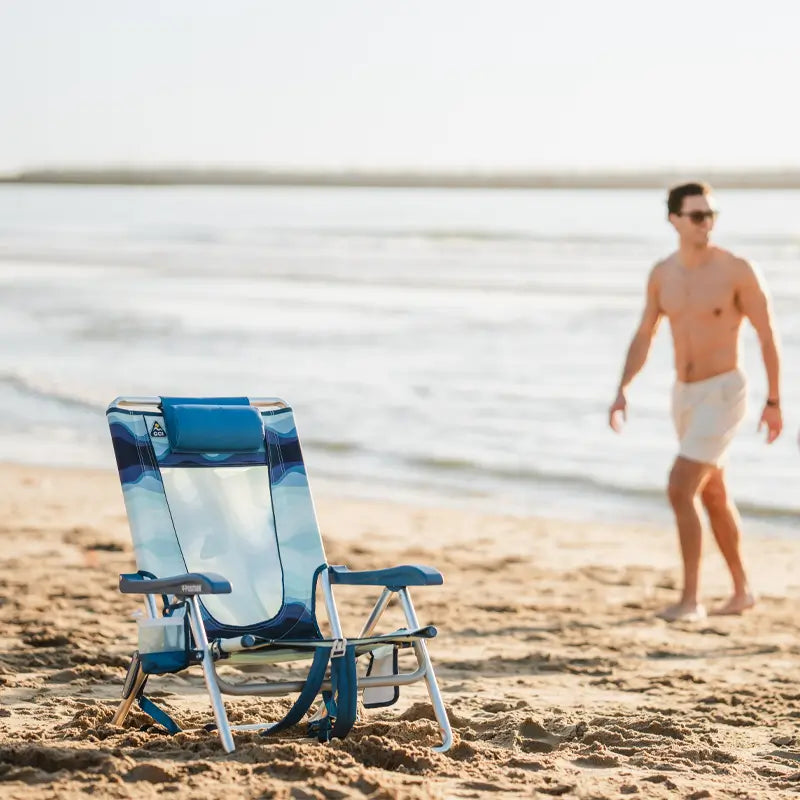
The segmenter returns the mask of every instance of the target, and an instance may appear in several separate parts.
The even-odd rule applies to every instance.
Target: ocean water
[[[283,397],[295,407],[311,481],[350,494],[474,506],[495,511],[610,520],[669,519],[663,486],[676,448],[668,410],[673,377],[670,336],[663,324],[647,365],[630,391],[628,427],[620,437],[608,430],[605,416],[640,312],[646,278],[652,263],[674,247],[660,191],[480,191],[360,189],[32,187],[2,186],[0,190],[0,460],[115,468],[103,410],[118,395],[238,394]],[[800,407],[800,192],[721,192],[717,242],[758,262],[770,286],[784,354],[785,435],[769,448],[755,429],[766,386],[756,336],[747,326],[742,344],[751,409],[731,452],[728,472],[735,495],[750,524],[800,534],[800,456],[796,442]]]

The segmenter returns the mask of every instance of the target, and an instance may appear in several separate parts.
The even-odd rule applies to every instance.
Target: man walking
[[[679,249],[655,265],[649,276],[644,313],[629,348],[616,399],[609,409],[609,422],[613,430],[620,432],[620,414],[624,420],[627,406],[626,389],[643,366],[662,315],[668,317],[673,338],[676,378],[672,399],[672,413],[680,447],[669,477],[668,494],[676,519],[683,565],[683,588],[679,602],[658,614],[668,621],[703,618],[706,612],[698,597],[702,533],[697,500],[699,496],[708,516],[713,533],[733,579],[733,596],[714,613],[740,614],[755,603],[740,555],[740,518],[727,490],[722,463],[726,450],[743,418],[746,404],[745,377],[739,367],[738,341],[742,320],[746,317],[757,331],[769,386],[758,429],[767,426],[767,443],[772,443],[780,434],[782,427],[779,388],[780,360],[769,300],[759,275],[747,261],[709,243],[717,212],[710,186],[700,183],[689,183],[674,187],[668,194],[668,219],[679,235]]]

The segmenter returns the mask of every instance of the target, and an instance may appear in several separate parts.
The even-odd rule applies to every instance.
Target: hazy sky
[[[800,166],[800,130],[798,106],[800,3],[795,0],[571,0],[250,0],[0,0],[0,171],[43,165],[178,164],[345,167],[525,168],[679,166]]]

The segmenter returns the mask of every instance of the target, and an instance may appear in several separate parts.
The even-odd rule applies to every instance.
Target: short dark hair
[[[672,187],[669,191],[667,202],[668,214],[680,214],[682,210],[683,199],[690,196],[706,195],[712,192],[711,186],[703,182],[689,182]]]

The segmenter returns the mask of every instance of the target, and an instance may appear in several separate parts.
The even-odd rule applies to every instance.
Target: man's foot
[[[740,615],[745,611],[754,607],[755,603],[755,597],[749,592],[744,594],[735,594],[725,603],[712,611],[712,615]]]
[[[682,602],[668,607],[657,613],[655,616],[668,622],[674,622],[678,621],[693,622],[705,620],[707,615],[705,607],[701,604],[695,603],[684,603]]]

